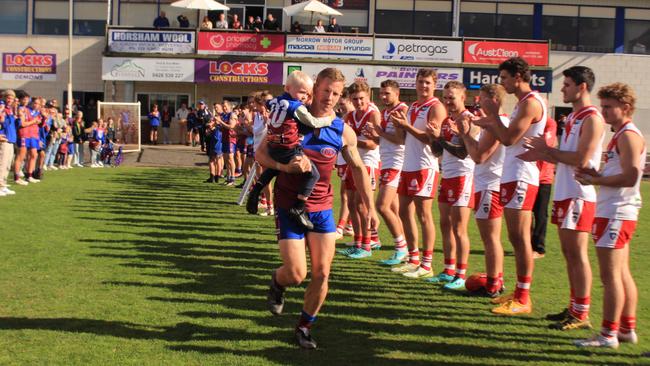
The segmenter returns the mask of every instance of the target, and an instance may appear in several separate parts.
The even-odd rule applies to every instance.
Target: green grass
[[[639,289],[638,331],[641,341],[637,346],[624,344],[617,350],[583,351],[570,345],[573,339],[590,335],[591,331],[560,332],[549,330],[543,315],[561,310],[567,301],[567,280],[554,225],[549,227],[547,257],[537,261],[532,292],[535,308],[531,317],[506,318],[490,315],[487,300],[441,291],[439,287],[392,274],[375,261],[389,256],[392,248],[384,248],[370,260],[352,261],[336,256],[331,277],[331,291],[314,329],[321,348],[312,352],[300,351],[292,344],[292,330],[301,307],[303,287],[290,289],[284,316],[272,317],[264,306],[270,270],[279,264],[272,219],[245,215],[244,209],[233,204],[238,190],[200,183],[206,172],[196,169],[165,169],[119,168],[50,172],[43,183],[16,188],[17,196],[0,198],[2,230],[0,273],[0,364],[77,364],[302,365],[397,364],[420,365],[443,364],[449,365],[650,364],[650,360],[636,357],[650,350],[650,299],[647,288],[650,276],[647,264],[650,210],[644,207],[632,247],[632,266]],[[483,269],[482,246],[473,222],[471,226],[472,251],[469,273]],[[602,293],[595,267],[592,322],[600,324]],[[512,289],[514,260],[506,241],[506,282]],[[440,240],[434,256],[434,269],[441,269]],[[387,244],[391,241],[384,225],[381,236]],[[650,185],[643,184],[644,196],[650,195]]]

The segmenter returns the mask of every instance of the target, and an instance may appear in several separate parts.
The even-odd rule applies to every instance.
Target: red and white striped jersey
[[[475,166],[474,175],[474,179],[475,191],[478,192],[487,190],[499,192],[500,190],[500,184],[506,151],[506,147],[503,144],[499,143],[499,145],[488,159],[482,163]],[[509,127],[509,118],[506,116],[500,116],[501,121],[505,127]],[[481,134],[478,137],[480,141]],[[482,129],[480,133],[484,133]]]
[[[404,159],[404,144],[396,144],[383,137],[380,137],[379,150],[382,165],[382,169],[392,169],[401,170]],[[382,116],[381,127],[384,132],[394,134],[396,129],[390,118],[390,114],[395,111],[403,109],[404,111],[408,110],[408,105],[400,101],[397,105],[391,108],[387,108],[382,111]]]
[[[558,163],[556,167],[554,201],[560,201],[568,199],[579,199],[591,202],[596,202],[596,191],[594,186],[590,185],[581,185],[575,179],[575,167],[562,163]],[[577,152],[579,141],[584,123],[586,119],[593,116],[598,118],[603,121],[602,115],[595,106],[587,106],[568,115],[560,142],[559,150],[564,151]],[[589,166],[599,170],[602,150],[605,134],[603,133],[598,143],[597,147],[589,159]]]
[[[532,91],[518,101],[513,111],[510,119],[511,123],[518,118],[519,109],[526,99],[533,98],[539,102],[543,110],[541,118],[537,121],[533,121],[522,137],[516,142],[511,145],[506,147],[506,154],[503,167],[501,182],[506,183],[515,181],[524,182],[535,186],[539,186],[539,171],[536,162],[527,162],[517,157],[527,151],[524,147],[524,137],[535,137],[543,134],[547,118],[547,108],[546,103],[541,95],[536,91]]]
[[[438,161],[431,150],[431,146],[420,141],[410,133],[406,133],[405,140],[404,161],[402,171],[409,172],[419,171],[425,169],[434,169],[436,172],[439,171]],[[433,97],[421,104],[416,101],[412,104],[407,112],[408,121],[414,127],[420,130],[425,131],[427,127],[429,111],[434,106],[441,102],[435,97]]]
[[[646,159],[646,147],[644,142],[644,148],[635,165],[639,170],[639,174],[636,182],[633,187],[611,187],[601,186],[597,196],[596,217],[600,217],[619,220],[630,220],[637,221],[642,202],[640,191],[640,184],[642,177]],[[620,157],[617,147],[618,138],[625,132],[631,131],[632,133],[636,133],[643,138],[641,131],[631,122],[628,122],[617,131],[612,138],[607,147],[605,163],[601,172],[602,176],[611,176],[621,174],[622,172]]]
[[[356,134],[359,141],[365,141],[369,139],[363,134],[363,132],[370,118],[373,113],[380,113],[379,109],[371,102],[368,108],[360,114],[361,116],[357,118],[357,111],[353,111],[347,114],[345,118],[345,122],[352,127]],[[365,166],[377,169],[379,168],[380,159],[379,150],[378,148],[372,149],[367,149],[358,147],[359,154]]]
[[[447,179],[462,176],[467,176],[473,174],[475,164],[469,155],[465,159],[461,159],[455,156],[446,150],[443,150],[441,165],[442,178]],[[452,125],[454,122],[451,116],[450,116],[444,120],[441,126],[441,137],[452,144],[459,145],[462,141],[461,137],[456,134],[452,129]],[[473,114],[465,109],[461,114],[471,117]]]

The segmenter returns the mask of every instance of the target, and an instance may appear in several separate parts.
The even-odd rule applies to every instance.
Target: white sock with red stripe
[[[359,235],[355,234],[354,237],[354,246],[357,248],[361,248],[362,246],[362,235]]]
[[[456,272],[456,261],[455,259],[451,259],[445,258],[444,263],[444,273],[451,276],[455,276]]]
[[[575,297],[570,312],[572,316],[580,320],[584,320],[588,318],[590,306],[590,296],[582,298]]]
[[[432,250],[427,250],[423,251],[422,261],[420,265],[424,270],[430,271],[431,269],[432,260],[433,252]]]
[[[456,277],[458,277],[462,279],[465,279],[466,275],[467,264],[465,263],[459,263],[457,266],[456,273]]]
[[[420,265],[420,262],[419,249],[417,248],[413,250],[409,250],[409,263],[415,265]]]
[[[617,336],[618,332],[619,326],[618,322],[614,322],[603,319],[602,321],[601,330],[601,336],[608,338],[613,338]]]
[[[395,238],[394,237],[395,249],[398,252],[406,252],[407,250],[407,243],[403,236],[404,235],[401,235]]]
[[[345,220],[339,220],[337,226],[337,231],[342,231],[344,229],[346,222]]]
[[[380,240],[379,235],[376,229],[371,229],[371,235],[370,240],[373,242],[377,242],[377,244]]]
[[[371,237],[367,236],[368,237],[364,236],[363,238],[362,236],[362,249],[366,251],[371,251]]]

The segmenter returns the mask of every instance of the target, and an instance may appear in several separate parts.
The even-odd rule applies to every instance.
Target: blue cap
[[[200,104],[206,104],[204,100],[202,99],[201,99],[197,102]]]
[[[0,100],[0,105],[5,105],[5,101],[4,100]]]

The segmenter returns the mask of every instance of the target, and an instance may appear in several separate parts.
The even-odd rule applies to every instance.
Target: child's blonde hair
[[[307,89],[312,90],[314,85],[312,78],[307,74],[299,70],[294,70],[287,78],[286,86],[295,86],[297,85],[301,86],[305,86]]]

